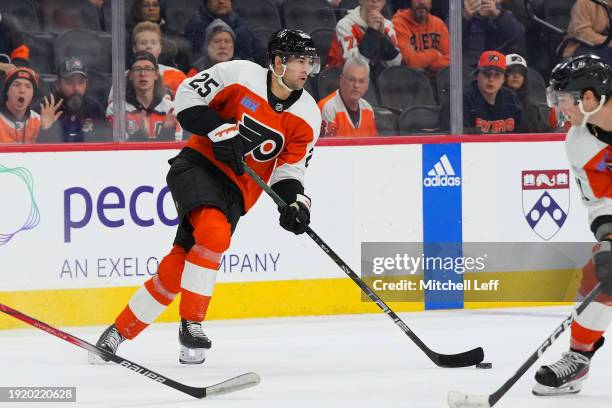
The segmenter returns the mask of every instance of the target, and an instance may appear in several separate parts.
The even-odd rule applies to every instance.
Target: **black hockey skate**
[[[119,333],[114,324],[111,324],[102,334],[95,345],[99,347],[110,353],[115,354],[119,346],[125,339],[125,337]],[[97,354],[89,352],[89,364],[99,364],[110,360]]]
[[[590,361],[595,353],[604,343],[603,336],[595,345],[593,351],[589,352],[585,352],[572,349],[570,351],[563,353],[560,360],[552,364],[545,366],[541,366],[535,375],[536,383],[531,392],[537,396],[554,396],[580,393],[582,387],[582,383],[587,379],[590,365]]]
[[[205,350],[210,349],[212,345],[211,341],[204,333],[200,322],[199,322],[182,319],[179,328],[179,341],[181,345],[181,349],[179,357],[179,362],[183,364],[202,364],[205,360]]]

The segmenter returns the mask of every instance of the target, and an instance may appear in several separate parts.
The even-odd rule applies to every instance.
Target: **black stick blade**
[[[438,366],[448,368],[454,368],[474,366],[484,360],[484,352],[481,346],[476,348],[462,353],[454,354],[438,354],[432,359]]]

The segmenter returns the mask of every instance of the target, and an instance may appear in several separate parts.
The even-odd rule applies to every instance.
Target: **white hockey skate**
[[[212,344],[210,340],[204,333],[202,329],[201,322],[191,321],[182,319],[179,328],[179,340],[181,347],[179,358],[179,362],[183,364],[201,364],[206,360],[205,351],[211,348]]]

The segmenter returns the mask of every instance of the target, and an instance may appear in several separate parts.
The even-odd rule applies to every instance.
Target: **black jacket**
[[[69,111],[66,106],[66,99],[60,108],[63,113],[55,123],[48,129],[42,130],[37,140],[37,143],[69,143],[92,142],[108,142],[113,140],[112,131],[101,106],[93,99],[86,95],[79,110],[75,112]],[[55,95],[55,100],[57,100],[63,96]]]
[[[205,6],[201,6],[198,15],[192,18],[187,24],[185,30],[185,35],[192,45],[193,60],[197,59],[203,54],[202,49],[205,39],[205,31],[209,24],[218,17],[231,27],[236,36],[234,56],[234,59],[244,59],[251,60],[263,66],[267,66],[267,59],[266,50],[261,44],[246,21],[241,18],[238,14],[232,11],[226,15],[215,16],[208,11]]]
[[[463,99],[464,131],[467,134],[492,133],[522,133],[528,130],[525,122],[525,115],[520,102],[515,92],[503,86],[497,93],[494,105],[490,105],[481,94],[476,81],[473,81],[465,90]]]

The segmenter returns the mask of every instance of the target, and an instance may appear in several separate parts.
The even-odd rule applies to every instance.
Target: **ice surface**
[[[453,390],[478,394],[489,394],[498,388],[544,340],[570,311],[569,307],[550,307],[469,311],[443,311],[402,314],[402,319],[434,350],[444,353],[461,352],[480,345],[485,348],[485,361],[493,362],[493,369],[481,370],[473,368],[439,369],[383,314],[218,321],[206,323],[204,328],[214,344],[203,366],[183,366],[178,363],[177,324],[154,324],[136,339],[120,345],[119,354],[175,380],[195,386],[209,385],[245,372],[254,371],[262,375],[260,386],[208,400],[200,401],[116,365],[92,366],[86,364],[88,352],[37,329],[0,331],[0,386],[77,386],[77,403],[54,403],[52,407],[224,407],[445,407],[447,392]],[[534,371],[540,364],[556,360],[569,344],[566,332],[542,358],[496,406],[530,408],[600,408],[612,406],[612,389],[609,382],[612,349],[606,346],[598,352],[582,392],[576,396],[547,399],[537,398],[530,394]],[[91,342],[95,342],[103,327],[61,328]],[[44,321],[46,316],[33,316]]]

